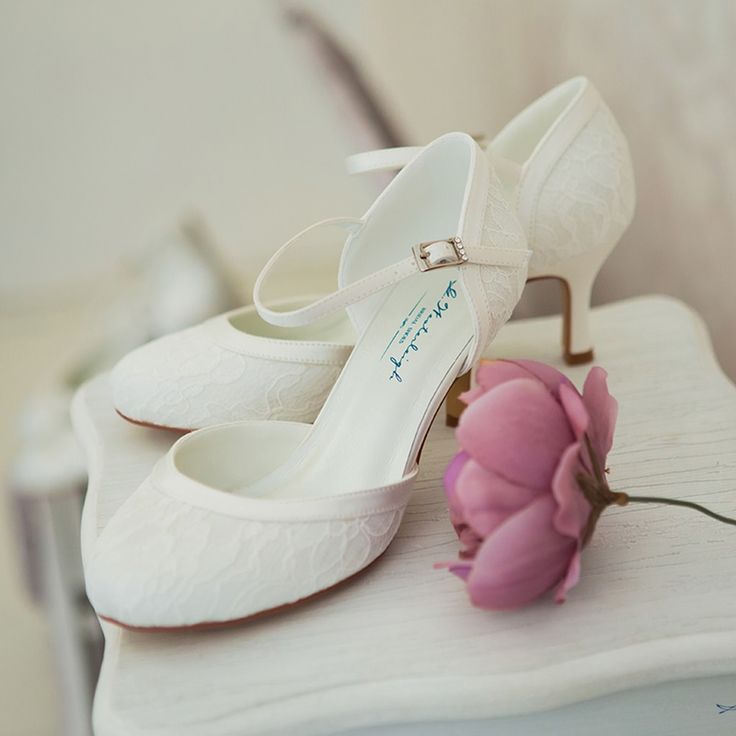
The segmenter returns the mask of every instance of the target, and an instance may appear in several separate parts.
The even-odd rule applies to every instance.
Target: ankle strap
[[[399,171],[407,165],[423,150],[422,146],[399,147],[373,150],[357,153],[346,157],[345,166],[348,173],[354,175],[385,171]],[[492,160],[496,173],[505,181],[517,184],[521,177],[523,166],[516,162],[496,154],[492,149],[488,149],[485,154]]]
[[[348,156],[345,160],[346,168],[349,174],[361,174],[370,172],[399,170],[406,166],[411,160],[423,150],[423,146],[407,146],[374,150],[362,152]]]
[[[348,218],[334,218],[318,222],[300,232],[278,249],[264,267],[254,286],[254,303],[260,316],[271,324],[284,327],[304,326],[360,301],[416,273],[451,266],[461,266],[466,263],[503,267],[526,268],[531,251],[523,249],[464,244],[460,238],[456,236],[411,245],[407,245],[408,256],[354,282],[306,306],[295,310],[279,311],[266,307],[262,294],[264,286],[279,262],[308,233],[322,227],[337,227],[348,228],[353,236],[365,224],[362,219]]]

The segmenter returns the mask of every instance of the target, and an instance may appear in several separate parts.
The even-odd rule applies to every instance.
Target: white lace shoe
[[[584,77],[577,77],[560,84],[535,101],[507,124],[487,146],[487,155],[493,161],[507,193],[515,204],[533,254],[529,267],[529,280],[555,278],[560,280],[565,290],[563,333],[564,358],[571,364],[588,362],[594,358],[588,318],[591,289],[600,268],[630,223],[635,208],[635,183],[627,142],[611,112],[592,83]],[[346,160],[350,173],[400,169],[421,151],[421,146],[372,151],[355,155]]]
[[[299,330],[287,330],[270,325],[259,317],[255,307],[251,305],[216,317],[195,326],[158,339],[131,352],[115,366],[111,379],[115,407],[124,418],[137,423],[184,431],[244,419],[270,419],[305,422],[313,422],[351,352],[355,337],[352,325],[343,315]],[[302,302],[282,302],[282,306],[298,306]]]
[[[509,317],[524,287],[530,254],[522,228],[482,150],[465,133],[443,136],[423,150],[389,185],[361,220],[327,222],[350,229],[344,248],[349,285],[309,305],[285,312],[267,307],[263,294],[272,271],[301,236],[285,244],[268,263],[255,285],[255,302],[263,319],[284,326],[301,326],[347,308],[360,338],[313,426],[271,421],[246,421],[204,429],[181,438],[107,524],[88,558],[85,572],[89,598],[101,617],[134,628],[176,628],[233,622],[301,601],[352,576],[375,560],[388,547],[400,523],[417,470],[417,457],[433,417],[454,379],[470,368]]]
[[[593,345],[587,321],[591,290],[598,271],[628,225],[633,214],[635,195],[633,174],[626,141],[606,104],[589,80],[577,77],[554,88],[514,118],[493,140],[487,150],[509,198],[514,202],[533,254],[529,269],[529,279],[559,278],[564,288],[563,352],[568,363],[592,361]],[[153,342],[129,354],[115,369],[112,380],[115,406],[124,417],[146,424],[191,429],[239,419],[270,418],[312,422],[349,353],[350,325],[337,321],[317,339],[299,327],[279,333],[251,334],[262,330],[253,311],[247,310]],[[423,149],[403,148],[359,154],[348,159],[352,172],[402,168]],[[349,251],[342,260],[340,286],[362,273]]]

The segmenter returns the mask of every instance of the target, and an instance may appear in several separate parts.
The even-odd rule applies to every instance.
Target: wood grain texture
[[[607,510],[583,559],[582,581],[562,607],[546,601],[515,613],[490,613],[470,607],[461,582],[431,564],[455,557],[458,545],[448,521],[440,478],[456,446],[452,432],[437,422],[424,451],[420,478],[399,534],[383,558],[353,583],[293,611],[232,630],[184,634],[136,634],[105,625],[107,650],[96,698],[97,736],[148,734],[185,735],[320,734],[393,723],[495,719],[496,733],[520,733],[509,718],[585,701],[606,694],[697,678],[720,677],[719,682],[733,682],[732,700],[736,701],[736,536],[733,529],[684,510],[655,506]],[[715,363],[702,323],[687,307],[669,298],[647,297],[600,308],[593,314],[598,362],[610,372],[610,388],[621,404],[614,451],[609,459],[613,489],[691,499],[724,514],[736,515],[736,392]],[[98,530],[174,438],[126,424],[112,412],[104,376],[83,387],[74,404],[75,423],[89,454],[91,477],[83,528],[85,554],[89,554]],[[559,319],[548,318],[508,324],[494,344],[491,355],[535,358],[559,364]],[[713,718],[705,734],[733,733],[736,723],[715,715],[715,697],[704,706],[703,718]],[[563,368],[580,385],[587,367]],[[663,733],[684,733],[674,720]]]

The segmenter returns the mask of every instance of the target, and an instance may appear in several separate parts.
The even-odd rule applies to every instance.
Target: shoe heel
[[[563,358],[567,365],[578,365],[593,362],[594,354],[590,326],[590,303],[593,280],[586,280],[571,281],[560,279],[563,290],[563,325],[562,336]]]
[[[460,416],[465,408],[465,404],[459,399],[459,395],[470,389],[471,383],[471,371],[464,374],[455,379],[448,392],[445,404],[445,424],[449,427],[457,427]]]
[[[581,254],[568,262],[556,273],[549,275],[561,282],[563,290],[563,321],[562,338],[563,358],[568,365],[577,365],[591,362],[594,358],[592,335],[590,327],[590,305],[593,285],[601,268],[613,246],[605,248],[601,248]]]
[[[563,290],[562,331],[563,358],[568,365],[578,365],[593,362],[594,354],[590,325],[590,304],[593,285],[602,266],[615,245],[614,243],[607,247],[593,249],[580,254],[547,275],[531,277],[530,282],[552,277],[560,282]],[[471,371],[455,379],[448,392],[445,404],[445,422],[447,427],[456,427],[465,406],[458,396],[471,388],[475,365]]]

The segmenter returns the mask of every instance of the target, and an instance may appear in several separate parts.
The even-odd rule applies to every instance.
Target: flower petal
[[[574,388],[572,381],[563,373],[552,366],[538,361],[528,360],[513,360],[514,363],[528,372],[542,382],[556,396],[560,386],[565,385]]]
[[[555,602],[559,604],[563,603],[566,599],[567,592],[575,586],[579,582],[581,570],[581,554],[579,548],[574,554],[570,561],[566,575],[560,583],[555,593]]]
[[[471,563],[465,562],[454,562],[448,564],[447,569],[458,577],[465,581],[467,581],[472,569]]]
[[[511,380],[518,378],[533,378],[544,384],[553,395],[557,396],[560,385],[572,385],[569,379],[561,372],[549,365],[531,360],[496,360],[481,363],[476,373],[476,381],[479,387],[486,391]]]
[[[554,526],[559,533],[577,540],[581,538],[591,512],[591,507],[579,486],[575,476],[584,471],[580,458],[581,447],[579,443],[573,443],[564,452],[552,481],[552,492],[557,504],[557,510],[554,517]]]
[[[589,427],[590,421],[589,414],[580,394],[575,388],[565,385],[561,385],[559,392],[559,396],[561,404],[569,420],[577,440],[580,440]]]
[[[475,378],[477,385],[485,391],[490,390],[506,382],[520,378],[531,378],[534,376],[513,361],[503,360],[494,360],[492,361],[482,361],[475,374]]]
[[[537,598],[562,580],[577,549],[577,542],[556,532],[552,520],[557,507],[552,496],[541,496],[507,521],[485,540],[478,551],[467,579],[469,593],[473,604],[484,608],[500,610],[517,608]]]
[[[462,510],[457,502],[456,493],[456,482],[461,470],[470,457],[466,452],[462,451],[455,455],[448,465],[445,471],[443,480],[452,523],[457,524],[462,522]]]
[[[474,401],[485,393],[485,389],[479,386],[476,386],[462,393],[458,396],[459,400],[468,405]]]
[[[455,530],[462,547],[459,554],[460,558],[465,559],[470,559],[474,557],[483,540],[483,538],[476,534],[474,530],[469,525],[462,523],[455,526]]]
[[[568,419],[560,405],[539,381],[531,379],[515,379],[496,387],[472,403],[461,416],[456,434],[460,447],[486,468],[521,486],[543,489],[548,488],[562,453],[574,440]]]
[[[586,378],[583,390],[583,399],[591,419],[590,437],[594,447],[599,456],[601,463],[605,465],[605,459],[613,445],[613,439],[618,410],[618,404],[616,400],[609,392],[607,386],[607,371],[595,365],[589,372]]]
[[[463,467],[457,478],[455,486],[456,502],[462,510],[463,521],[482,537],[489,535],[512,514],[520,510],[534,499],[542,491],[521,486],[513,483],[493,472],[486,469],[471,458]]]

